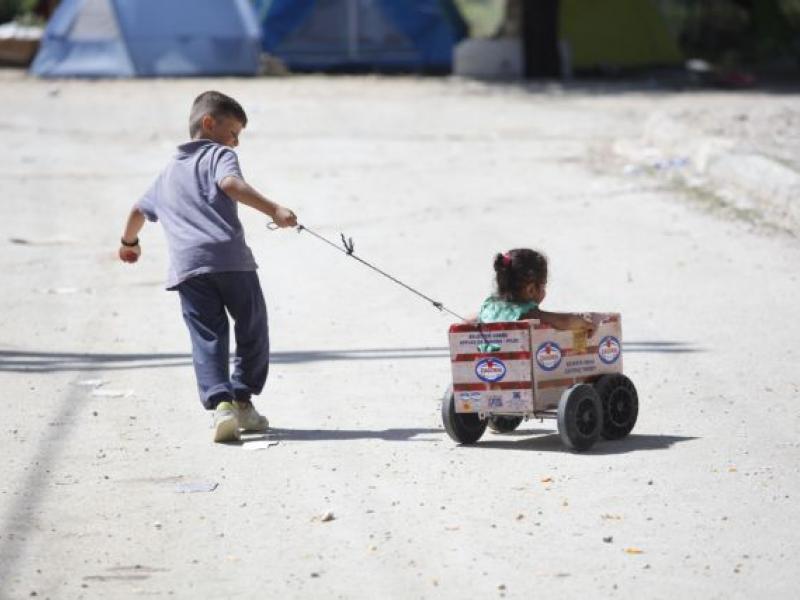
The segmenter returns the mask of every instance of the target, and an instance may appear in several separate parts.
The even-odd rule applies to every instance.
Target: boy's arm
[[[527,313],[522,318],[527,318],[538,319],[556,329],[564,330],[573,329],[582,329],[587,331],[587,335],[591,337],[596,329],[596,325],[590,315],[571,313],[560,313],[543,311],[537,308]]]
[[[118,254],[122,261],[130,263],[135,263],[141,254],[141,249],[139,244],[138,235],[145,223],[145,217],[137,208],[133,208],[129,214],[121,239]]]
[[[218,184],[221,190],[232,199],[255,209],[269,216],[280,227],[293,227],[297,225],[297,218],[293,211],[266,198],[241,178],[234,176],[226,176]]]

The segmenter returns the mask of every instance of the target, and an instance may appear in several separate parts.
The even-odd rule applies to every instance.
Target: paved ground
[[[797,96],[680,95],[630,89],[522,89],[451,81],[371,78],[113,82],[38,82],[7,71],[0,76],[3,202],[0,206],[3,288],[0,298],[0,375],[5,401],[0,439],[0,598],[101,598],[172,597],[278,598],[593,598],[794,598],[800,581],[796,566],[800,444],[797,298],[800,245],[789,233],[701,205],[682,187],[649,172],[632,174],[609,149],[640,134],[652,108],[669,109],[694,99],[704,111],[748,103],[762,112],[797,105]],[[449,380],[445,315],[303,234],[268,232],[258,214],[242,214],[271,310],[274,369],[260,404],[275,429],[233,447],[211,444],[208,418],[196,401],[187,340],[175,296],[162,290],[166,249],[157,225],[144,230],[142,263],[124,266],[113,257],[126,211],[185,135],[187,106],[196,92],[215,87],[240,98],[251,118],[239,152],[246,176],[325,235],[347,232],[363,255],[461,313],[473,311],[491,288],[492,253],[515,246],[542,247],[551,258],[550,309],[616,310],[623,314],[627,372],[639,388],[642,412],[633,436],[577,455],[563,450],[552,423],[527,422],[513,435],[488,434],[476,447],[457,447],[442,431],[438,398]],[[218,484],[214,490],[180,494],[183,486]]]

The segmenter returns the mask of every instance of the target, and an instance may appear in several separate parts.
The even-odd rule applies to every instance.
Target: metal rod
[[[468,320],[444,306],[441,302],[436,301],[382,270],[354,254],[354,246],[352,238],[346,239],[342,233],[342,243],[343,247],[338,245],[304,225],[298,224],[297,227],[298,233],[305,231],[325,243],[359,262],[394,282],[431,303],[438,310],[446,312],[464,322],[468,322]]]

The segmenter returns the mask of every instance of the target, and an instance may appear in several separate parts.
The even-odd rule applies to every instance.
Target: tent
[[[293,70],[396,70],[449,71],[452,64],[453,45],[466,35],[466,26],[452,0],[256,0],[262,24],[264,50],[282,59]]]
[[[568,48],[572,69],[581,70],[601,68],[627,68],[662,65],[673,65],[682,63],[682,57],[677,44],[654,0],[605,0],[601,2],[587,2],[583,0],[560,0],[560,42]]]
[[[611,70],[682,64],[683,59],[676,40],[659,8],[657,0],[608,0],[590,2],[585,0],[507,0],[502,4],[495,4],[492,12],[478,13],[479,21],[472,24],[475,29],[492,31],[493,24],[497,29],[493,37],[522,39],[525,73],[532,77],[550,77],[569,74],[574,71]]]
[[[116,77],[214,75],[252,75],[258,72],[261,49],[260,28],[253,6],[245,0],[63,0],[47,25],[38,53],[31,67],[32,74],[47,77]]]

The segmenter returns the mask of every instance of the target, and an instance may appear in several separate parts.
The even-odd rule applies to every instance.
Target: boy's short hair
[[[215,118],[226,117],[232,117],[241,123],[244,128],[247,124],[247,117],[245,112],[241,105],[233,98],[219,92],[211,90],[201,93],[194,101],[190,113],[189,125],[190,131],[190,136],[192,139],[202,130],[202,119],[207,114]]]

